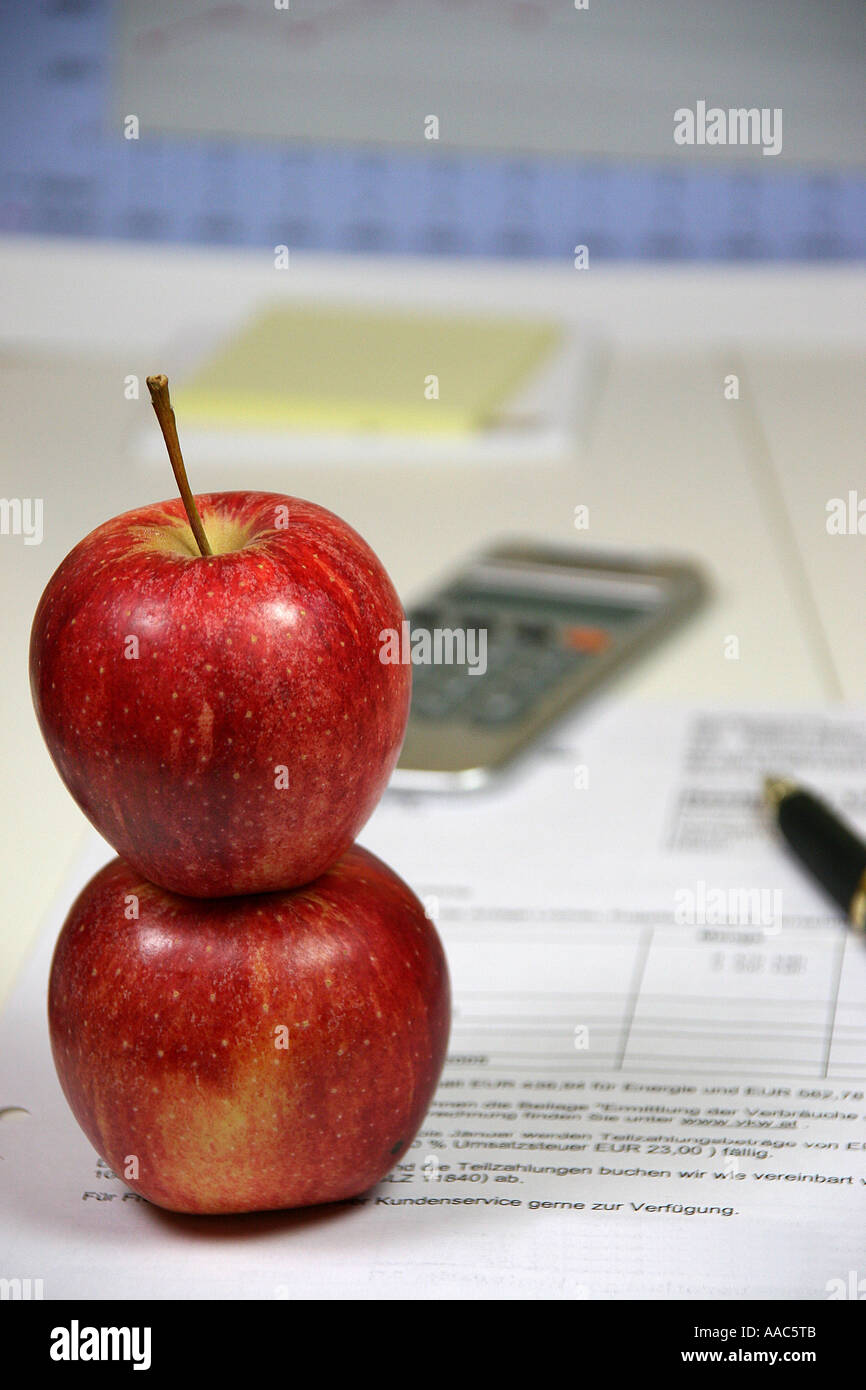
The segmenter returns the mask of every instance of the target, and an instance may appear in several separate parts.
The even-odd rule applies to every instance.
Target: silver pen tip
[[[775,810],[784,798],[796,790],[796,784],[789,779],[773,776],[766,776],[764,780],[764,800],[768,807]]]

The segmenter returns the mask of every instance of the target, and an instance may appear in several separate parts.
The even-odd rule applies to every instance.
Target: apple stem
[[[164,439],[175,478],[195,540],[203,556],[211,556],[213,552],[204,529],[188,480],[179,442],[174,411],[171,405],[167,378],[163,373],[146,377],[153,405]]]

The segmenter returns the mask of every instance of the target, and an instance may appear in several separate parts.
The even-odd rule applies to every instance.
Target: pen
[[[847,915],[852,926],[860,932],[866,931],[866,844],[826,804],[791,780],[768,775],[764,783],[764,796],[783,836],[794,853]]]

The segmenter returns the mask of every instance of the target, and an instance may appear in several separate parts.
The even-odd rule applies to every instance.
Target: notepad
[[[201,365],[189,381],[175,389],[175,405],[186,423],[246,429],[453,435],[465,435],[492,426],[509,398],[551,354],[562,332],[556,324],[538,320],[368,310],[355,307],[292,306],[266,309]]]

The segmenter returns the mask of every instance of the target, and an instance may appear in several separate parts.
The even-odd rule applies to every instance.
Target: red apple
[[[449,983],[441,943],[416,896],[384,863],[356,846],[315,883],[290,892],[198,902],[157,889],[121,860],[114,860],[92,879],[72,907],[55,949],[49,989],[49,1023],[55,1064],[67,1100],[91,1143],[128,1186],[163,1208],[190,1213],[228,1213],[299,1206],[341,1200],[363,1192],[382,1178],[407,1150],[430,1104],[443,1063],[449,1028]]]
[[[66,557],[47,586],[35,616],[31,641],[31,684],[37,717],[60,775],[84,812],[109,843],[142,874],[171,891],[205,897],[284,889],[309,881],[324,872],[351,844],[381,797],[399,754],[408,714],[412,668],[379,660],[382,629],[400,629],[403,609],[383,566],[354,530],[333,514],[309,502],[261,491],[204,495],[195,499],[214,554],[199,554],[180,498],[133,510],[98,527]]]

